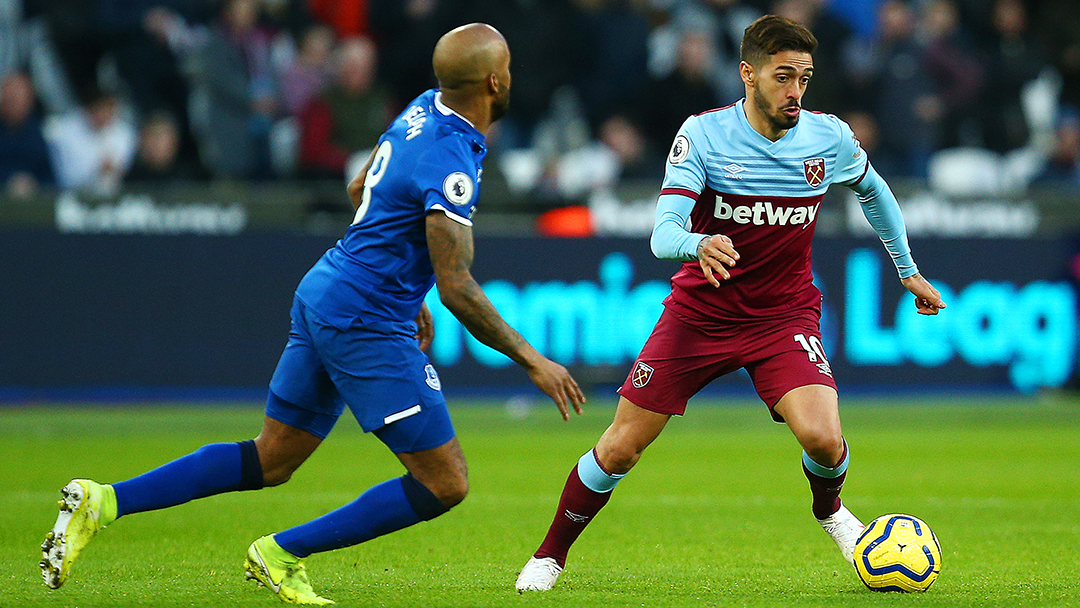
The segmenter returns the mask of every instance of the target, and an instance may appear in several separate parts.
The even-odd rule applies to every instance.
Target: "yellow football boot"
[[[280,600],[286,603],[310,605],[332,605],[333,601],[319,596],[314,592],[307,576],[306,570],[300,559],[287,552],[277,544],[272,535],[268,535],[255,540],[248,549],[245,565],[246,578],[255,580],[259,585],[267,587],[277,595]]]
[[[43,557],[40,563],[45,583],[52,589],[60,588],[69,576],[72,565],[81,552],[100,530],[116,519],[117,510],[115,493],[112,486],[99,484],[90,480],[75,479],[61,490],[62,499],[58,502],[59,514],[55,524],[42,545]]]

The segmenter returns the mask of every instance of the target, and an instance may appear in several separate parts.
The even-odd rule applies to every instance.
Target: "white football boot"
[[[515,587],[519,593],[527,591],[547,591],[552,589],[563,568],[551,557],[540,558],[532,557],[525,565],[518,576]]]
[[[816,520],[830,536],[841,551],[846,562],[853,565],[853,555],[856,542],[865,527],[845,506],[841,505],[839,510],[827,518]]]

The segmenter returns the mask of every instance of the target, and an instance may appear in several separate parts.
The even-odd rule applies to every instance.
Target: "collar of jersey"
[[[455,115],[475,130],[477,129],[471,121],[448,106],[441,101],[441,91],[437,91],[434,97],[434,105],[439,112],[445,116]]]
[[[794,132],[799,126],[798,122],[793,128],[791,128],[779,139],[774,142],[755,130],[746,117],[744,105],[747,100],[745,97],[736,103],[737,114],[739,123],[744,130],[750,134],[754,141],[770,152],[778,151],[786,146],[788,142],[794,139]]]
[[[471,128],[472,133],[476,142],[482,149],[486,149],[485,142],[485,137],[479,131],[471,121],[448,106],[441,101],[441,91],[436,90],[433,100],[436,110],[445,116],[455,116]]]

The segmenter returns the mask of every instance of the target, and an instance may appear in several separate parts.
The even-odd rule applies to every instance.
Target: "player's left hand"
[[[939,293],[921,274],[917,273],[916,274],[901,281],[905,288],[915,295],[915,302],[918,314],[929,315],[937,315],[940,309],[947,308]]]
[[[418,340],[420,349],[426,352],[432,342],[434,335],[434,329],[432,316],[426,303],[422,303],[420,310],[416,318],[417,330],[416,339]]]

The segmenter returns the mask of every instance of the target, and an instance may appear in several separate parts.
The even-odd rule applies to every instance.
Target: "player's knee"
[[[636,465],[642,454],[643,450],[638,449],[634,446],[623,442],[599,443],[596,448],[596,453],[600,463],[607,472],[618,475],[625,474]]]
[[[303,460],[293,457],[289,457],[288,453],[276,450],[262,449],[259,454],[259,462],[262,470],[263,482],[263,487],[270,487],[283,484],[289,480],[294,472],[298,469]]]
[[[467,496],[469,489],[468,479],[462,478],[446,485],[437,495],[439,499],[447,509],[451,508],[461,503]]]
[[[295,471],[297,467],[291,467],[279,466],[269,470],[264,469],[263,473],[264,483],[264,487],[271,487],[283,484],[290,480],[292,475]]]
[[[429,500],[436,500],[440,503],[444,510],[449,509],[461,503],[467,495],[469,490],[469,484],[466,475],[445,475],[435,479],[428,478],[422,481],[406,478],[406,492],[414,506],[418,503],[422,503],[421,507],[426,510],[433,508]]]
[[[814,461],[824,466],[832,467],[838,464],[843,457],[844,447],[844,440],[842,435],[835,433],[822,432],[807,434],[802,440],[803,449]]]

